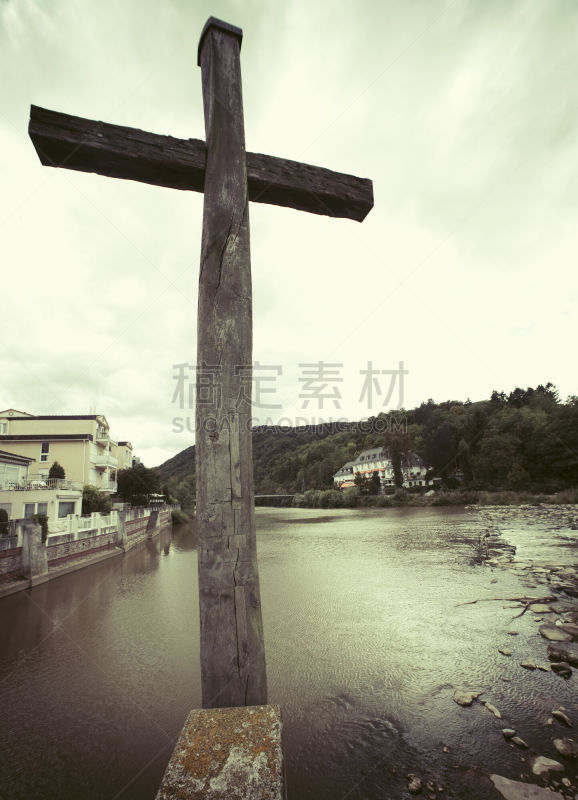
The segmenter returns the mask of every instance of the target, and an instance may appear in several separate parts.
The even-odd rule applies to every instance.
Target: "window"
[[[58,518],[64,518],[70,514],[74,514],[75,510],[75,501],[60,501],[58,508]]]
[[[11,503],[0,503],[0,510],[3,510],[7,512],[8,518],[10,518],[11,512]]]
[[[45,462],[48,460],[49,450],[49,442],[42,442],[41,447],[41,459],[40,457],[41,462]]]
[[[3,422],[0,422],[0,435],[2,435],[6,434],[7,430],[7,423]]]
[[[42,515],[47,515],[48,509],[48,503],[26,503],[24,509],[24,514],[25,518],[32,518],[35,514]]]

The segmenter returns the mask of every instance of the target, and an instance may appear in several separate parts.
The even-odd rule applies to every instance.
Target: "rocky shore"
[[[498,645],[497,649],[504,659],[518,659],[519,671],[516,678],[502,677],[503,681],[524,680],[535,671],[552,673],[552,680],[575,681],[578,667],[578,531],[578,509],[574,506],[493,506],[475,509],[485,528],[476,545],[475,561],[493,570],[508,570],[515,574],[527,591],[518,597],[485,597],[473,600],[471,604],[492,602],[514,611],[505,635],[513,638]],[[504,746],[516,749],[520,753],[518,781],[495,774],[489,776],[496,790],[507,800],[575,800],[578,786],[578,736],[572,737],[574,725],[578,725],[575,706],[572,710],[556,702],[556,683],[550,683],[548,696],[552,698],[550,715],[539,722],[543,746],[540,751],[529,746],[512,718],[501,730]],[[511,646],[520,632],[515,628],[523,616],[525,624],[529,620],[543,644],[543,658],[523,657],[519,648]],[[469,687],[456,687],[453,701],[464,708],[479,702],[498,719],[503,719],[500,710],[487,699],[484,691]],[[555,533],[552,547],[532,548],[532,534],[538,537]],[[519,550],[535,554],[532,558],[519,558]],[[412,775],[408,787],[410,794],[415,786]],[[519,548],[516,542],[528,540],[529,544]]]

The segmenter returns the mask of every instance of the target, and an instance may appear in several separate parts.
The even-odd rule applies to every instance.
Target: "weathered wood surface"
[[[251,421],[251,404],[244,398],[250,395],[250,366],[252,362],[252,303],[247,182],[238,36],[214,25],[203,36],[200,54],[207,148],[200,275],[199,282],[196,429],[198,556],[200,604],[202,693],[204,708],[267,704],[266,673],[254,523]],[[212,377],[214,392],[203,390],[208,375]],[[203,369],[214,371],[203,376]]]
[[[29,134],[43,165],[96,173],[110,177],[123,178],[181,190],[203,191],[205,180],[206,143],[197,139],[186,140],[64,114],[31,105]],[[290,160],[254,153],[246,153],[246,164],[250,201],[289,207],[313,213],[362,221],[374,205],[372,181]]]

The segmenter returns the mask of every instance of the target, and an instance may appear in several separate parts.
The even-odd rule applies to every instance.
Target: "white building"
[[[354,485],[356,473],[371,478],[374,472],[378,472],[383,492],[388,487],[394,487],[393,466],[389,449],[381,447],[365,449],[354,461],[347,462],[334,476],[334,483],[337,488],[347,488]],[[425,480],[428,469],[420,456],[415,453],[409,453],[401,458],[401,465],[403,477],[403,487],[409,488],[434,485],[434,479]]]

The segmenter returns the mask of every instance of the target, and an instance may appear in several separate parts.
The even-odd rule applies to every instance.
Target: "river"
[[[282,705],[289,800],[367,800],[403,796],[410,772],[432,782],[438,798],[497,798],[487,776],[495,772],[516,779],[529,773],[529,753],[556,757],[551,739],[566,732],[547,723],[551,710],[561,704],[578,723],[575,675],[568,682],[551,673],[523,671],[519,662],[527,657],[546,662],[545,646],[530,612],[511,623],[515,611],[499,600],[459,606],[469,600],[521,596],[529,592],[515,572],[473,563],[474,545],[486,522],[475,512],[462,509],[420,508],[347,510],[257,509],[258,545],[270,701]],[[200,705],[196,530],[191,523],[119,557],[0,601],[0,689],[1,727],[0,796],[8,800],[51,798],[62,800],[152,800],[188,711]],[[452,702],[454,687],[464,685],[485,693],[481,696],[499,708],[504,719],[497,719],[479,702],[465,709]],[[506,743],[500,731],[503,726],[513,726],[531,747],[524,752]],[[555,544],[555,532],[542,540],[542,551]],[[510,659],[497,652],[505,644],[515,651]]]

